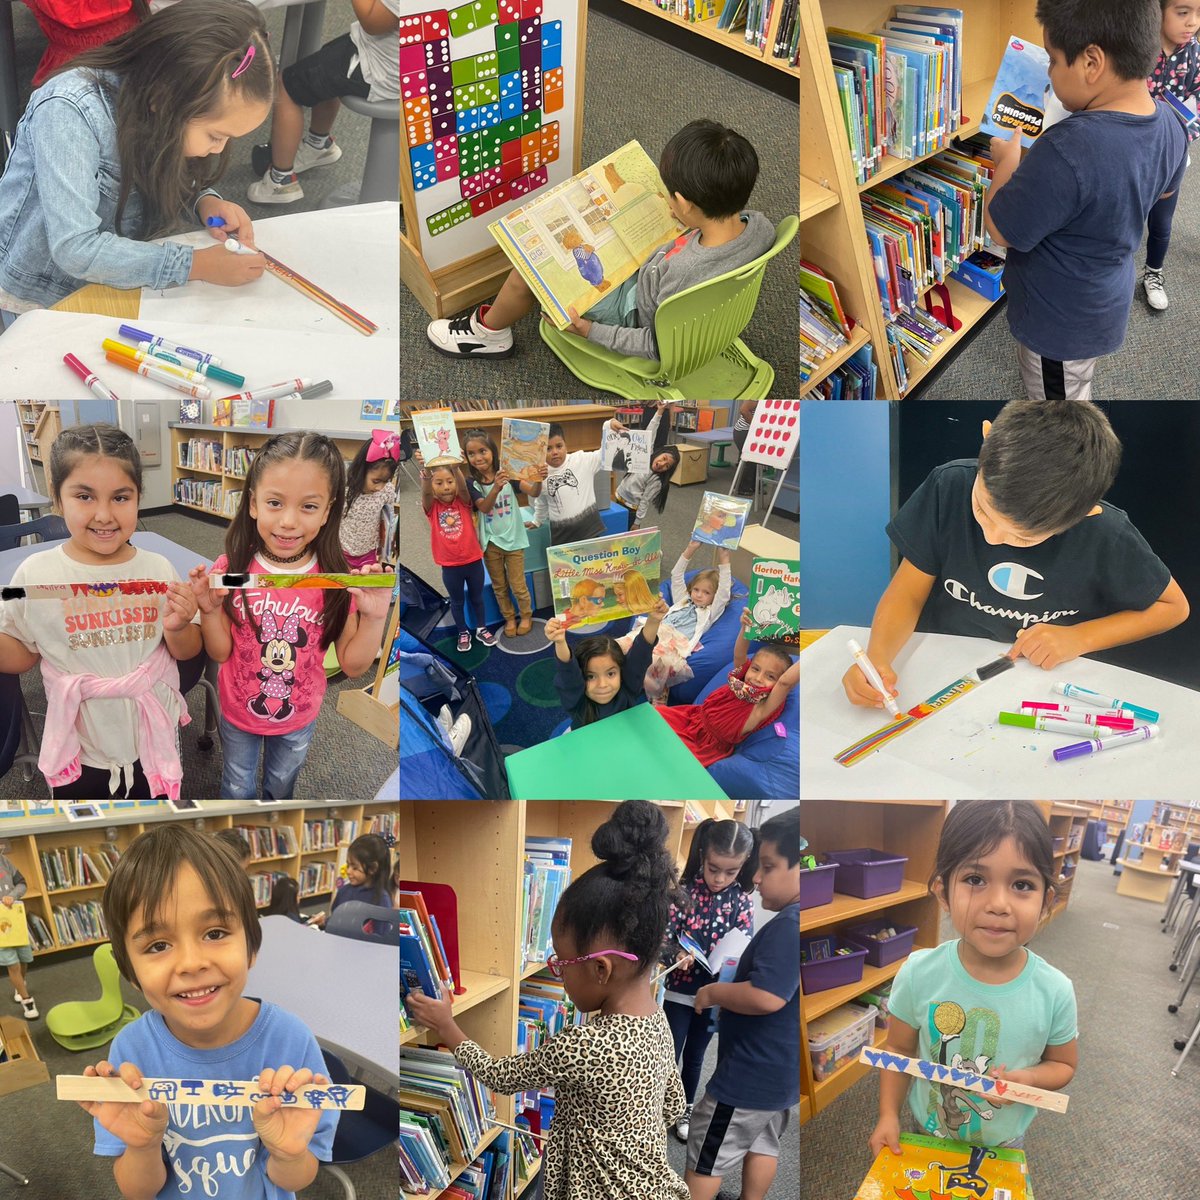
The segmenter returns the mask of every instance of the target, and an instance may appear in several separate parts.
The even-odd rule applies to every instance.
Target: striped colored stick
[[[847,767],[853,765],[897,736],[913,727],[921,720],[944,707],[979,684],[975,675],[968,675],[957,680],[884,727],[875,731],[838,753],[834,760]]]
[[[365,574],[359,575],[344,573],[315,573],[297,574],[275,573],[217,573],[208,577],[210,587],[228,589],[339,589],[359,587],[366,588],[394,588],[396,583],[396,573]]]
[[[378,326],[271,255],[260,250],[267,262],[268,268],[275,277],[321,304],[363,334],[369,336],[378,330]]]
[[[169,581],[145,579],[128,579],[109,582],[81,582],[54,584],[35,584],[20,586],[5,586],[0,589],[0,600],[43,599],[62,599],[78,596],[86,596],[104,598],[115,596],[128,596],[167,593],[169,586]]]

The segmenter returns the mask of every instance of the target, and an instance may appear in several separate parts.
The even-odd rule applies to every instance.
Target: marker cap
[[[1090,741],[1083,741],[1054,749],[1053,756],[1056,761],[1066,761],[1077,757],[1092,754],[1095,749],[1095,743]]]

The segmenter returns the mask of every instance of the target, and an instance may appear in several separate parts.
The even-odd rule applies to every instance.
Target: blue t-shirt
[[[1123,342],[1134,289],[1134,257],[1150,209],[1162,194],[1178,189],[1185,168],[1187,140],[1181,120],[1159,100],[1154,114],[1144,116],[1110,111],[1078,112],[1050,127],[1039,137],[1007,184],[989,202],[990,217],[1009,247],[1003,279],[1008,295],[1008,320],[1013,337],[1036,354],[1055,360],[1088,359],[1115,352]]]
[[[968,973],[958,956],[958,938],[929,949],[914,951],[897,972],[889,1001],[889,1015],[917,1029],[919,1058],[984,1074],[1000,1062],[1010,1069],[1025,1069],[1040,1062],[1047,1046],[1067,1044],[1077,1037],[1077,1010],[1072,984],[1066,976],[1027,948],[1025,966],[1017,977],[1001,985],[979,982]],[[979,1145],[1001,1145],[1023,1136],[1038,1110],[1020,1102],[995,1108],[983,1096],[913,1078],[907,1100],[921,1130],[934,1136]]]
[[[745,1015],[721,1009],[718,1031],[718,1065],[706,1088],[720,1103],[751,1110],[782,1111],[799,1103],[799,987],[800,953],[799,924],[799,901],[784,908],[755,934],[739,962],[733,982],[746,982],[788,1001],[777,1012],[763,1015]]]
[[[377,894],[371,885],[353,885],[345,883],[335,889],[331,909],[351,901],[356,901],[380,907],[394,907],[389,893],[385,887],[381,894]]]
[[[132,1061],[146,1078],[255,1080],[264,1068],[288,1065],[325,1073],[325,1063],[315,1037],[298,1018],[268,1002],[262,1002],[250,1030],[231,1044],[216,1048],[193,1048],[176,1039],[157,1010],[148,1012],[116,1034],[107,1057],[114,1065]],[[169,1122],[163,1141],[168,1180],[156,1200],[294,1200],[295,1193],[277,1188],[266,1175],[268,1155],[253,1126],[251,1107],[168,1104]],[[324,1112],[308,1148],[320,1160],[329,1162],[339,1114],[332,1110]],[[125,1144],[95,1121],[95,1155],[118,1157],[126,1150]]]

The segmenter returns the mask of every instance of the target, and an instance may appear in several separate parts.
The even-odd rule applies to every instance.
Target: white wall
[[[27,477],[25,471],[25,455],[22,448],[23,434],[15,402],[1,402],[0,407],[0,492],[5,484],[21,484],[32,487],[32,480]]]

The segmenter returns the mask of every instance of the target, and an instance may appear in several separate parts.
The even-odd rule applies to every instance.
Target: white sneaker
[[[1152,308],[1158,311],[1167,310],[1169,303],[1165,290],[1163,273],[1162,269],[1156,270],[1147,267],[1144,270],[1142,282],[1148,304]]]
[[[675,1135],[681,1141],[686,1143],[688,1139],[690,1131],[690,1119],[692,1114],[693,1106],[689,1104],[686,1107],[684,1112],[676,1122],[674,1128]]]
[[[29,1019],[35,1019],[39,1017],[39,1013],[34,1000],[31,996],[21,1000],[24,1018]]]
[[[14,989],[13,998],[14,1002],[18,1004],[23,1003],[22,998],[18,992]]]
[[[327,147],[319,149],[312,147],[309,143],[302,139],[295,155],[293,171],[297,174],[314,167],[332,164],[342,158],[342,148],[332,139]]]
[[[248,186],[247,195],[250,200],[258,204],[280,205],[291,204],[303,198],[304,193],[294,172],[288,182],[277,185],[271,178],[270,167],[261,179]]]
[[[472,725],[470,715],[464,712],[454,723],[447,733],[456,757],[461,755],[471,730]]]
[[[477,309],[456,318],[435,320],[427,326],[427,335],[435,350],[450,357],[483,357],[504,358],[512,356],[514,345],[511,329],[492,330],[483,325],[479,319]]]

